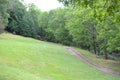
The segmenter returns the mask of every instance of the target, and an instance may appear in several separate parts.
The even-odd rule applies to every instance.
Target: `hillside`
[[[70,54],[69,53],[68,51],[64,49],[64,46],[52,43],[45,42],[36,40],[31,38],[23,37],[7,33],[2,33],[4,34],[0,34],[0,80],[120,80],[120,78],[117,76],[104,73],[93,68],[84,63],[80,60]]]

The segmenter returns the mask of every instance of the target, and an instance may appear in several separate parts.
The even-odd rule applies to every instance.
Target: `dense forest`
[[[58,0],[63,3],[66,7],[62,8],[58,8],[50,11],[48,12],[43,12],[41,11],[33,4],[26,5],[25,3],[20,0],[0,0],[0,32],[4,32],[2,31],[5,30],[14,34],[22,35],[23,36],[35,38],[40,37],[47,41],[58,43],[66,45],[80,47],[80,48],[88,50],[98,55],[105,55],[105,58],[107,58],[107,54],[116,54],[120,53],[120,0],[71,0]]]

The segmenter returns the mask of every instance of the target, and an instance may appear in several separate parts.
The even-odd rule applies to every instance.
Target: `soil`
[[[70,47],[65,47],[65,48],[69,53],[70,51],[70,54],[80,59],[87,64],[95,68],[96,68],[96,69],[109,74],[112,74],[120,76],[120,72],[117,72],[107,68],[103,67],[99,65],[96,64],[98,63],[94,63],[90,61],[85,57],[81,54],[72,48]]]

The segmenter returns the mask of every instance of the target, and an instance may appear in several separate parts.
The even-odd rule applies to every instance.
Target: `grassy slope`
[[[84,50],[77,48],[75,48],[76,50],[82,54],[90,61],[97,64],[97,65],[105,67],[111,69],[115,71],[120,72],[120,61],[108,60],[106,60],[102,58],[97,58],[96,55]]]
[[[30,38],[26,38],[10,34],[5,34],[5,33],[0,35],[0,80],[120,80],[120,78],[116,76],[112,75],[106,74],[95,69],[85,64],[81,61],[68,53],[64,48],[63,46],[46,42],[43,42],[35,40]]]

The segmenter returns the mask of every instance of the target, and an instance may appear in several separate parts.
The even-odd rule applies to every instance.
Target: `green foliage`
[[[25,36],[32,37],[36,38],[38,34],[39,30],[41,24],[39,23],[40,21],[39,16],[41,12],[40,13],[40,9],[39,11],[35,6],[35,5],[32,4],[28,6],[28,10],[27,12],[25,6],[18,1],[18,3],[16,3],[12,9],[12,10],[9,11],[10,16],[9,21],[9,23],[6,29],[7,30],[10,32]]]
[[[97,29],[98,32],[97,39],[99,43],[101,50],[101,51],[105,49],[108,50],[106,51],[110,53],[116,51],[114,52],[118,51],[118,52],[120,51],[116,49],[118,49],[120,45],[119,44],[119,37],[120,39],[119,33],[120,35],[119,30],[120,30],[118,26],[119,26],[119,23],[115,23],[110,19],[112,18],[108,17],[105,22],[104,22],[100,25],[99,26]]]
[[[70,34],[69,35],[69,31],[65,28],[66,18],[67,20],[66,15],[67,14],[66,10],[62,9],[55,9],[57,10],[53,10],[49,12],[48,17],[48,24],[46,30],[46,32],[50,33],[45,35],[47,36],[45,38],[50,41],[54,41],[55,42],[64,44],[69,45],[73,44],[70,42],[72,42],[72,38]],[[50,36],[52,37],[48,37],[48,35]],[[48,39],[49,38],[51,39]]]
[[[96,23],[97,21],[91,16],[89,15],[92,15],[92,11],[89,9],[85,9],[87,10],[81,9],[83,10],[74,10],[73,13],[69,13],[71,14],[71,17],[67,20],[66,24],[66,28],[68,29],[70,34],[72,35],[74,44],[76,46],[78,46],[82,48],[90,50],[94,50],[94,53],[96,53],[96,47],[95,49],[96,45],[96,39],[95,41],[96,37],[96,27],[95,29]]]
[[[7,11],[10,16],[8,19],[9,22],[7,28],[6,26],[6,30],[8,30],[8,31],[13,33],[17,32],[19,27],[20,27],[20,24],[25,13],[25,9],[24,5],[17,0],[12,1],[12,0],[9,1],[9,6],[7,10]]]
[[[80,14],[76,11],[75,10],[75,15],[73,12],[74,16],[72,16],[72,18],[67,21],[66,26],[66,27],[69,31],[73,38],[73,41],[79,46],[84,47],[88,47],[86,46],[90,44],[84,42],[88,41],[89,43],[89,37],[87,36],[89,36],[87,28],[83,25],[82,20],[82,18],[77,16]],[[78,13],[78,14],[77,15],[77,13]]]
[[[7,1],[8,0],[0,0],[0,32],[3,31],[3,30],[7,24],[8,22],[7,18],[8,20],[8,15],[6,11]]]
[[[83,10],[82,14],[83,13],[86,11],[83,9],[88,9],[92,10],[87,14],[87,17],[86,14],[83,14],[82,19],[80,22],[81,25],[81,21],[86,23],[83,24],[87,25],[89,30],[87,31],[90,31],[91,36],[93,40],[92,42],[88,40],[89,42],[93,44],[94,50],[95,54],[96,53],[96,49],[98,53],[102,52],[106,54],[106,53],[110,53],[114,52],[118,53],[120,52],[119,49],[120,44],[119,46],[119,40],[120,36],[119,35],[120,33],[118,32],[119,28],[118,26],[120,25],[119,23],[120,19],[119,15],[120,13],[120,0],[57,0],[61,2],[63,2],[65,5],[69,6],[69,5],[78,9]],[[74,24],[70,26],[70,28],[74,26],[75,29],[75,27],[76,25],[75,20],[76,21],[80,19],[74,19],[73,18]],[[76,27],[76,31],[72,32],[71,33],[75,35],[79,34],[78,32],[77,34],[77,30],[78,29],[80,28]],[[90,27],[90,25],[93,25],[93,27]],[[72,31],[74,29],[69,29]],[[81,15],[80,13],[78,16]],[[72,21],[70,21],[71,23],[72,24]],[[79,31],[81,31],[82,29],[80,30],[78,30]],[[89,43],[84,42],[87,44]],[[80,21],[76,22],[78,23]],[[89,29],[92,28],[92,30]],[[84,28],[83,31],[84,30],[85,30]],[[87,39],[86,37],[85,39]],[[83,18],[84,17],[86,18]]]
[[[99,19],[100,20],[104,20],[108,14],[110,16],[115,16],[117,12],[118,15],[120,13],[119,8],[120,10],[120,0],[57,0],[61,2],[62,2],[66,5],[72,5],[70,6],[81,8],[79,7],[90,8],[94,10],[95,17]],[[114,17],[115,20],[120,20],[118,17]]]
[[[19,25],[18,30],[16,33],[24,36],[32,37],[36,37],[38,32],[39,26],[40,28],[38,16],[40,12],[38,11],[34,5],[32,5],[29,7],[29,11],[25,12],[24,16],[23,16],[22,20]]]

